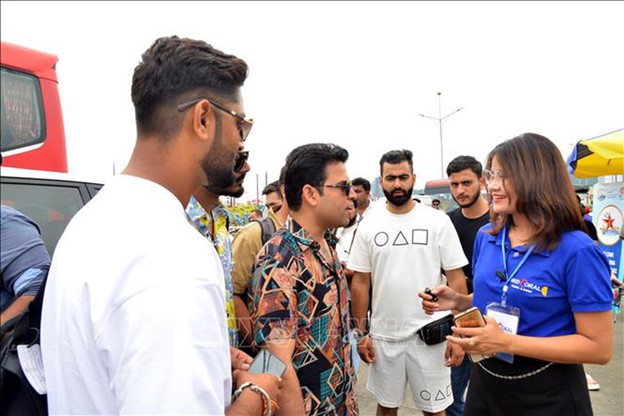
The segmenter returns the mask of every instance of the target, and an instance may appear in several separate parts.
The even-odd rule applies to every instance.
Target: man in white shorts
[[[364,361],[370,364],[367,389],[374,394],[378,403],[377,415],[395,415],[403,402],[408,381],[416,404],[426,415],[445,415],[445,410],[453,401],[449,366],[461,364],[463,351],[448,348],[445,340],[434,345],[426,345],[416,333],[421,327],[442,317],[449,312],[429,316],[424,313],[417,296],[419,291],[445,283],[443,270],[449,286],[462,293],[467,293],[462,267],[468,263],[453,225],[443,210],[436,210],[412,200],[412,192],[415,181],[411,150],[398,150],[385,153],[380,161],[382,187],[387,200],[386,207],[371,211],[368,220],[360,223],[350,255],[348,268],[355,271],[351,288],[355,324],[359,330],[358,352]],[[369,303],[369,289],[372,284],[372,314],[369,334],[365,333],[366,323],[365,318]]]

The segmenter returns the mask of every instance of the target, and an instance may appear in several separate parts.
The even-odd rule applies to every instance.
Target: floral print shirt
[[[221,260],[224,272],[226,293],[225,293],[229,340],[231,346],[236,347],[238,344],[238,333],[235,314],[233,291],[232,268],[233,269],[231,236],[229,234],[228,212],[220,202],[208,214],[194,196],[192,196],[186,210],[188,217],[198,230],[207,238],[212,242]]]

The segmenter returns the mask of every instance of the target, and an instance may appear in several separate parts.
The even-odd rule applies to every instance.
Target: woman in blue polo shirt
[[[592,411],[582,363],[605,364],[611,359],[613,338],[610,308],[612,294],[609,279],[610,272],[607,259],[583,231],[584,225],[578,210],[575,195],[562,157],[556,146],[545,137],[529,132],[497,145],[489,154],[484,174],[491,199],[491,223],[483,227],[476,237],[472,264],[474,272],[474,295],[462,295],[445,286],[432,291],[438,298],[437,302],[422,292],[423,308],[428,312],[451,309],[464,310],[474,305],[486,316],[487,326],[479,328],[454,328],[454,336],[448,336],[449,341],[461,345],[466,353],[489,357],[473,364],[464,415],[591,415]]]

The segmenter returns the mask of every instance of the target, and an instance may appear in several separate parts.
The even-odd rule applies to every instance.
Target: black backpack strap
[[[272,220],[268,217],[267,217],[260,220],[254,220],[254,221],[259,223],[261,227],[262,235],[261,234],[262,241],[262,245],[266,244],[266,243],[272,236],[276,230],[275,226]]]

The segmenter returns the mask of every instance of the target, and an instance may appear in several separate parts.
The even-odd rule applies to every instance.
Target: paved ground
[[[609,364],[604,366],[590,365],[585,366],[586,371],[600,383],[600,390],[591,392],[590,395],[595,416],[619,416],[624,415],[624,335],[624,315],[620,315],[618,321],[614,326],[615,332],[615,340],[613,357]],[[358,374],[359,378],[356,390],[361,416],[375,416],[376,402],[372,395],[365,388],[368,371],[368,365],[361,363]],[[415,406],[408,388],[403,406],[399,410],[399,415],[423,415]]]

